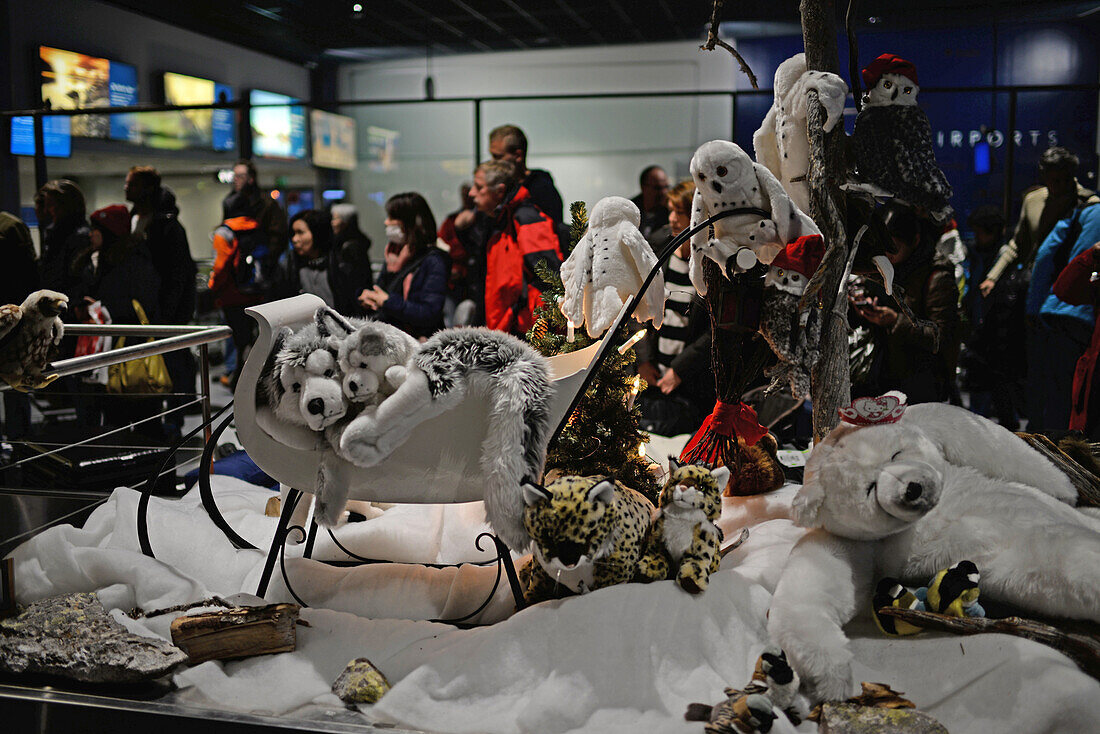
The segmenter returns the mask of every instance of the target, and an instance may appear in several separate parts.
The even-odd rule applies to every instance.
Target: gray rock
[[[909,708],[892,709],[862,706],[857,704],[829,702],[823,705],[818,730],[819,734],[880,734],[885,731],[894,734],[948,734],[948,730],[928,714]]]
[[[358,658],[350,662],[332,685],[332,691],[346,703],[352,704],[357,703],[375,704],[391,687],[383,673],[379,670],[366,658]]]
[[[185,652],[163,640],[139,636],[131,633],[109,616],[94,593],[79,593],[49,598],[33,603],[15,617],[0,621],[0,671],[17,674],[46,674],[92,683],[134,683],[159,678],[187,660]]]

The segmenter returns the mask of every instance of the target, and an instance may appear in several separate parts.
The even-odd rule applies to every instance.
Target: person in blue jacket
[[[1043,242],[1037,253],[1029,286],[1026,310],[1029,327],[1028,337],[1038,339],[1038,349],[1028,351],[1043,357],[1028,363],[1028,430],[1063,429],[1068,425],[1071,408],[1073,377],[1076,363],[1089,345],[1095,319],[1094,307],[1090,304],[1072,305],[1059,299],[1052,291],[1053,283],[1070,260],[1100,241],[1100,205],[1092,204],[1076,210],[1072,216],[1058,223]]]
[[[394,195],[385,203],[387,243],[385,251],[385,268],[373,288],[360,292],[359,301],[369,311],[375,313],[377,318],[398,327],[415,337],[424,339],[443,327],[443,310],[450,268],[449,256],[436,246],[436,222],[427,203],[420,194],[411,192]]]

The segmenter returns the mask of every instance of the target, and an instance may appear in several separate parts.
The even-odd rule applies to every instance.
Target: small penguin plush
[[[799,302],[809,281],[824,257],[825,247],[821,235],[807,235],[787,245],[772,262],[765,277],[764,299],[759,330],[778,358],[778,363],[766,371],[766,376],[772,380],[772,389],[784,383],[788,383],[794,398],[810,398],[811,370],[819,358],[819,349],[822,320],[819,311],[814,307],[800,315]]]
[[[918,107],[916,99],[919,89],[917,71],[912,63],[892,54],[881,54],[861,72],[868,91],[864,98],[864,106],[857,116],[853,133],[852,144],[858,175],[861,179],[915,207],[925,210],[937,221],[944,222],[950,217],[952,188],[935,160],[930,123],[926,114]]]
[[[565,294],[560,306],[562,313],[574,324],[585,323],[589,337],[598,338],[611,325],[628,297],[642,299],[633,315],[639,322],[652,321],[655,329],[661,327],[664,314],[664,278],[659,272],[644,294],[638,292],[646,277],[657,264],[657,257],[639,230],[640,212],[634,203],[622,197],[610,196],[597,201],[590,214],[588,229],[561,267],[560,272]]]
[[[885,634],[893,636],[904,636],[918,634],[922,629],[905,621],[881,615],[877,611],[885,606],[920,611],[929,611],[960,618],[969,617],[985,617],[985,612],[978,600],[980,593],[979,588],[980,574],[975,564],[967,559],[937,572],[927,587],[909,589],[896,579],[888,577],[879,582],[872,600],[873,617],[880,630]]]
[[[0,377],[13,388],[24,392],[50,384],[58,375],[43,375],[55,353],[64,333],[64,325],[59,315],[67,309],[68,297],[61,293],[49,290],[39,290],[28,295],[21,305],[12,304],[0,306]]]

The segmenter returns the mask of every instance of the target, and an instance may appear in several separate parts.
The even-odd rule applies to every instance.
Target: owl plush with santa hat
[[[821,316],[818,310],[813,308],[803,313],[799,313],[799,302],[811,277],[823,259],[825,250],[822,235],[813,234],[800,237],[787,245],[773,260],[765,277],[765,290],[759,330],[779,360],[776,365],[767,370],[766,375],[772,382],[770,391],[785,383],[789,384],[793,397],[810,398],[812,366],[818,360],[821,326]]]
[[[852,147],[859,178],[890,195],[926,212],[938,221],[944,221],[953,213],[949,204],[952,188],[937,163],[934,155],[930,123],[926,115],[917,105],[916,97],[919,91],[917,71],[912,63],[892,54],[882,54],[862,70],[862,78],[868,90],[863,99],[864,104],[856,119]]]

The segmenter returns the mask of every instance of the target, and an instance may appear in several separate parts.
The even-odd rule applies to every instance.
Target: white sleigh
[[[348,499],[395,503],[456,503],[482,500],[485,484],[479,460],[489,418],[485,403],[473,397],[435,418],[418,425],[405,442],[379,464],[364,469],[336,456],[321,435],[277,421],[267,406],[257,406],[256,387],[273,342],[273,335],[284,325],[295,330],[311,322],[318,307],[324,305],[320,298],[306,294],[245,309],[259,324],[259,336],[245,364],[234,397],[235,424],[240,443],[260,468],[284,485],[311,494],[315,492],[319,465],[327,461],[328,481],[344,483],[349,489]],[[555,429],[567,415],[601,351],[607,349],[629,307],[629,300],[602,341],[575,352],[549,358],[553,391],[549,425]]]

